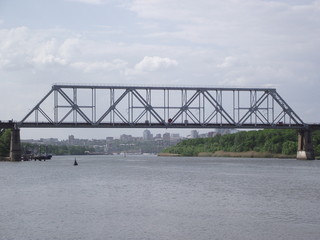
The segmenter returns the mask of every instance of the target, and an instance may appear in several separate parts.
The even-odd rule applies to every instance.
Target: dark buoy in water
[[[76,158],[73,165],[76,166],[78,165],[77,160],[76,162]]]

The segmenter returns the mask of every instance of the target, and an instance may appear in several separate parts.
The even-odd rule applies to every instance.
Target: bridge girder
[[[52,88],[18,124],[19,127],[70,128],[74,127],[81,128],[294,128],[301,129],[307,126],[273,88],[217,88],[195,87],[171,87],[149,86],[114,86],[92,85],[60,85],[52,85]]]

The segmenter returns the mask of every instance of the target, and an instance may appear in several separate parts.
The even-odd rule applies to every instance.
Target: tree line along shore
[[[267,129],[269,130],[249,131],[241,131],[233,134],[219,135],[209,138],[201,138],[184,140],[173,146],[164,149],[157,155],[162,156],[182,156],[217,157],[238,157],[271,158],[295,158],[297,150],[297,130],[281,130]],[[89,147],[79,146],[47,146],[47,151],[55,155],[79,155],[84,154],[89,151],[93,151],[93,149]],[[4,159],[9,156],[10,144],[10,130],[6,130],[0,137],[0,158]],[[320,159],[320,131],[314,131],[312,137],[315,154],[317,159]],[[27,143],[25,147],[29,147]]]
[[[210,138],[189,139],[182,141],[176,145],[165,149],[158,156],[194,156],[217,157],[243,157],[266,158],[295,158],[297,151],[297,131],[288,129],[284,130],[266,129],[268,130],[250,131],[241,131],[236,133],[224,135],[220,135]],[[314,131],[312,137],[315,153],[318,159],[320,159],[320,131]]]

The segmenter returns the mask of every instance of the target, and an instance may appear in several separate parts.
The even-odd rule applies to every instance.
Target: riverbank
[[[163,152],[167,152],[177,154],[184,156],[230,157],[266,158],[296,158],[298,146],[297,141],[297,132],[289,129],[288,130],[266,129],[267,130],[253,131],[240,131],[233,134],[219,135],[209,138],[201,138],[187,139],[180,142],[163,150]],[[312,141],[315,155],[320,156],[320,131],[314,131],[312,135]]]
[[[157,156],[164,157],[178,157],[183,156],[181,154],[177,154],[162,152],[161,152],[157,154]]]
[[[221,151],[217,151],[213,153],[207,152],[201,152],[197,155],[200,157],[230,157],[249,158],[294,158],[297,156],[295,155],[275,154],[274,153],[264,152],[249,151],[245,152],[229,152]]]
[[[227,157],[246,158],[294,158],[297,156],[293,155],[277,154],[276,154],[265,152],[257,152],[253,151],[241,152],[229,152],[221,151],[217,151],[215,152],[201,152],[195,157]],[[159,153],[158,156],[165,157],[177,157],[184,156],[180,154],[166,153]]]

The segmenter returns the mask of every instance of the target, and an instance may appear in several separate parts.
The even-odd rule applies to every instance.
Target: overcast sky
[[[54,83],[82,83],[167,85],[204,85],[230,87],[274,87],[299,116],[306,122],[320,122],[320,0],[182,0],[11,0],[0,0],[0,120],[21,120],[51,88]],[[38,129],[22,129],[21,138],[57,137],[64,140],[70,133],[80,138],[103,138],[109,135],[118,136],[122,133],[129,133],[128,129],[116,130],[100,130],[60,129],[56,130]],[[164,131],[151,130],[155,133]]]

